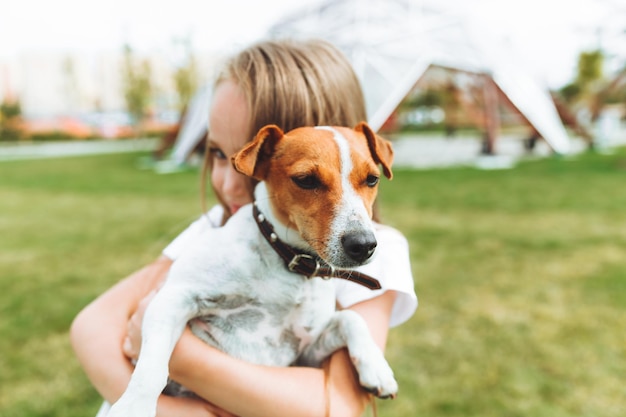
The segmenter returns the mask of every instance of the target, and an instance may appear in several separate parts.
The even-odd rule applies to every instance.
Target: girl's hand
[[[136,360],[139,355],[141,347],[141,328],[144,315],[146,309],[158,290],[153,290],[140,301],[136,310],[127,323],[127,334],[122,347],[123,352],[128,358]],[[202,402],[203,408],[210,413],[211,416],[220,417],[238,417],[212,404],[202,400],[197,400]]]
[[[152,299],[156,294],[158,290],[153,290],[141,300],[136,310],[127,323],[127,331],[125,339],[122,346],[122,351],[128,358],[136,360],[139,355],[141,347],[141,328],[144,314],[147,307]]]

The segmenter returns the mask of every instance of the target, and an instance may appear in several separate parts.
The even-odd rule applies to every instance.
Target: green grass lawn
[[[482,171],[466,168],[420,171],[396,170],[394,181],[382,183],[381,196],[384,220],[402,230],[410,240],[412,260],[420,306],[412,320],[391,332],[387,356],[396,371],[401,390],[398,400],[377,402],[380,416],[445,416],[622,417],[626,413],[626,149],[609,156],[590,154],[571,159],[551,159],[524,163],[508,171]],[[163,247],[200,213],[197,173],[187,172],[162,176],[137,169],[138,153],[92,157],[0,163],[0,417],[43,416],[83,417],[94,415],[101,401],[78,366],[68,342],[68,327],[78,310],[116,281],[155,258]]]

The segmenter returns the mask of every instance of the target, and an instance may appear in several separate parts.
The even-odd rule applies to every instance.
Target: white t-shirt
[[[358,284],[342,279],[334,279],[337,302],[343,308],[347,308],[359,302],[367,300],[377,296],[388,290],[396,291],[397,295],[390,320],[391,327],[401,324],[410,318],[416,310],[418,302],[415,292],[409,258],[408,242],[403,235],[391,227],[377,224],[376,233],[378,244],[374,259],[370,263],[356,269],[362,272],[372,276],[379,280],[382,288],[378,290],[370,290]],[[200,238],[214,228],[220,227],[223,214],[223,206],[217,205],[210,210],[206,216],[202,216],[192,224],[178,236],[163,250],[163,254],[174,261],[188,247],[197,244]]]

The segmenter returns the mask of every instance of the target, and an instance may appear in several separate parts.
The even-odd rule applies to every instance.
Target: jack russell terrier
[[[395,397],[398,388],[392,370],[372,338],[365,322],[357,313],[350,310],[336,311],[334,287],[327,279],[310,279],[314,277],[336,277],[350,280],[374,289],[381,288],[377,280],[351,269],[367,263],[375,252],[376,240],[371,216],[379,179],[378,163],[382,166],[384,175],[390,179],[393,153],[390,143],[378,136],[364,122],[352,129],[341,127],[308,127],[296,129],[285,134],[275,125],[263,127],[253,141],[231,158],[236,170],[260,181],[255,190],[255,203],[242,207],[223,227],[213,230],[204,243],[185,253],[173,263],[166,282],[148,306],[143,320],[141,352],[127,389],[110,410],[108,417],[153,417],[156,413],[157,399],[168,382],[168,362],[174,347],[187,324],[195,334],[209,344],[233,356],[256,364],[287,366],[295,363],[308,366],[321,366],[322,361],[337,349],[347,347],[363,388],[382,398]]]

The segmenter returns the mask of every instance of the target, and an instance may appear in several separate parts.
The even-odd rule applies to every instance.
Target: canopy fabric
[[[270,37],[310,38],[314,37],[327,39],[341,49],[349,58],[359,78],[364,89],[370,125],[375,129],[380,128],[431,64],[490,74],[497,85],[519,111],[556,152],[564,154],[569,152],[570,142],[547,88],[543,88],[514,64],[514,58],[508,49],[496,44],[493,37],[486,33],[484,28],[466,21],[463,16],[455,16],[427,6],[425,2],[418,0],[330,0],[303,9],[278,21],[270,30]]]
[[[196,93],[187,107],[186,112],[181,121],[181,128],[172,151],[170,159],[177,164],[181,165],[185,163],[190,154],[199,142],[204,139],[208,128],[208,118],[211,100],[212,90],[211,86],[202,86]]]
[[[377,131],[381,127],[431,65],[436,65],[490,75],[502,92],[532,126],[546,141],[556,153],[567,154],[570,150],[570,141],[547,88],[543,88],[523,71],[506,45],[499,45],[483,27],[468,21],[464,17],[441,12],[423,0],[330,0],[307,6],[277,21],[268,32],[268,38],[320,38],[328,40],[344,52],[352,64],[363,87],[370,126]],[[204,86],[193,99],[173,152],[173,159],[182,164],[206,131],[211,92],[210,88]]]

